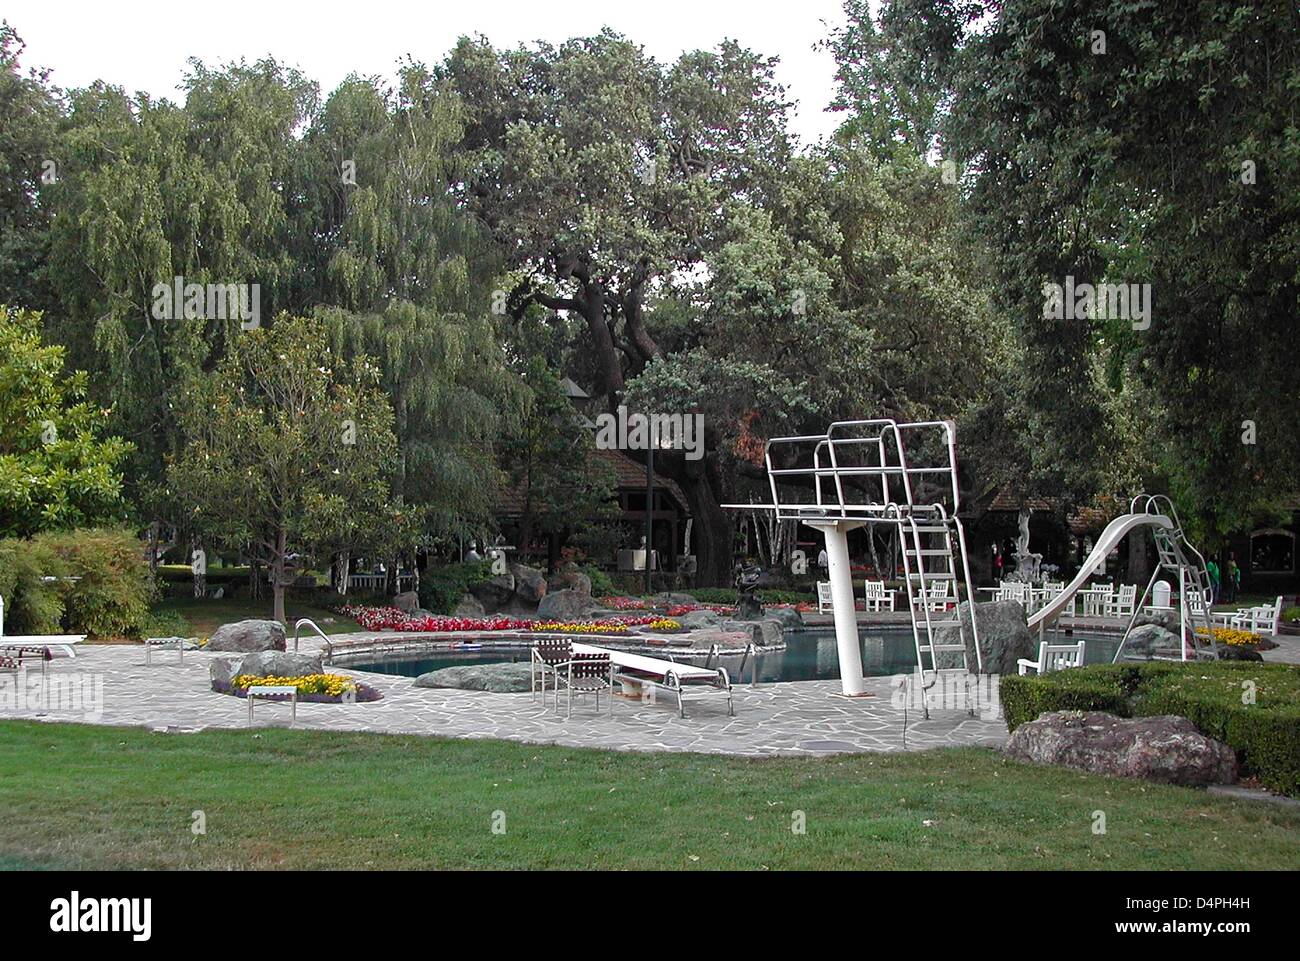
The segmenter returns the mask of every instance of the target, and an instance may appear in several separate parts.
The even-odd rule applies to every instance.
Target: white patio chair
[[[1103,601],[1103,610],[1106,617],[1129,617],[1133,614],[1136,601],[1136,584],[1125,584],[1120,586],[1118,592],[1112,594]]]
[[[818,581],[817,586],[818,610],[819,614],[831,613],[833,609],[833,604],[831,586],[830,582],[824,582]]]
[[[1272,605],[1240,609],[1236,616],[1232,618],[1231,626],[1256,633],[1273,635],[1277,635],[1282,606],[1283,598],[1280,594]]]
[[[1038,660],[1018,659],[1019,674],[1023,676],[1034,670],[1039,675],[1062,669],[1081,666],[1084,662],[1085,642],[1081,640],[1075,644],[1052,645],[1045,641],[1040,644]]]
[[[885,610],[893,612],[895,599],[893,590],[887,589],[884,582],[867,580],[864,585],[865,610],[870,611],[880,611]]]
[[[557,683],[555,690],[555,705],[557,712],[559,707],[559,695],[561,688],[567,692],[566,718],[572,716],[573,695],[595,694],[597,712],[600,710],[600,693],[607,692],[609,699],[609,715],[613,713],[614,669],[610,653],[598,653],[573,653],[569,661],[554,666],[554,677]]]

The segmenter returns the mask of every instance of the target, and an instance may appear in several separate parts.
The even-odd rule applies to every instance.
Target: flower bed
[[[1258,645],[1261,640],[1260,636],[1249,631],[1237,628],[1219,627],[1213,627],[1212,631],[1214,639],[1218,643],[1236,647],[1249,647],[1253,648]],[[1198,635],[1205,636],[1207,632],[1202,628],[1198,628],[1196,632]]]
[[[250,687],[271,686],[292,686],[298,688],[298,701],[314,703],[368,702],[378,700],[383,696],[375,688],[340,674],[315,674],[291,677],[240,675],[230,684],[213,684],[213,690],[219,693],[231,694],[238,697],[246,697]]]
[[[520,631],[559,631],[570,633],[627,634],[629,627],[647,624],[657,619],[649,615],[631,615],[584,622],[541,622],[527,618],[518,618],[501,615],[479,618],[436,615],[411,615],[391,607],[376,607],[361,605],[348,605],[338,609],[340,613],[355,620],[365,629],[371,631],[386,630],[423,633]]]
[[[644,598],[616,595],[599,598],[599,602],[602,607],[614,610],[645,610],[648,605]]]

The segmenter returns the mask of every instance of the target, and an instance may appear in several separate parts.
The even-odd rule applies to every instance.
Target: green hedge
[[[793,604],[801,602],[815,602],[815,595],[803,591],[771,588],[761,588],[756,591],[757,600],[764,604]],[[731,605],[737,603],[738,593],[736,588],[702,587],[688,589],[683,592],[694,597],[702,603]]]
[[[421,607],[435,614],[450,614],[471,585],[491,577],[491,562],[458,563],[422,572],[418,591]]]
[[[1292,795],[1300,793],[1300,666],[1274,663],[1228,661],[1212,663],[1152,662],[1087,666],[1039,676],[1001,678],[1000,695],[1010,730],[1047,712],[1063,710],[1098,710],[1129,718],[1171,714],[1188,717],[1203,733],[1235,748],[1243,773],[1253,775],[1270,788]],[[1248,684],[1253,687],[1254,703],[1242,703]]]
[[[5,631],[10,634],[76,633],[97,636],[140,636],[156,592],[143,553],[143,544],[129,532],[103,529],[88,529],[41,534],[29,540],[10,539],[0,542],[0,595],[5,598]],[[46,583],[43,577],[56,578]]]

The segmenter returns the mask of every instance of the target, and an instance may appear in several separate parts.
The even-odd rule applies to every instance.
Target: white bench
[[[254,714],[254,702],[257,698],[268,700],[277,696],[289,696],[291,704],[291,727],[296,721],[297,687],[292,685],[254,685],[247,688],[246,699],[248,703],[248,716],[249,724],[252,725]]]
[[[146,652],[146,665],[151,667],[151,656],[153,648],[166,649],[174,646],[179,651],[179,661],[183,664],[183,655],[187,639],[181,638],[149,638],[145,640]]]

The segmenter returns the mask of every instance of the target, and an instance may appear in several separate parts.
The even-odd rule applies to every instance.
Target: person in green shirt
[[[1211,557],[1206,564],[1206,568],[1211,584],[1213,598],[1216,599],[1220,596],[1220,570],[1215,560]]]

